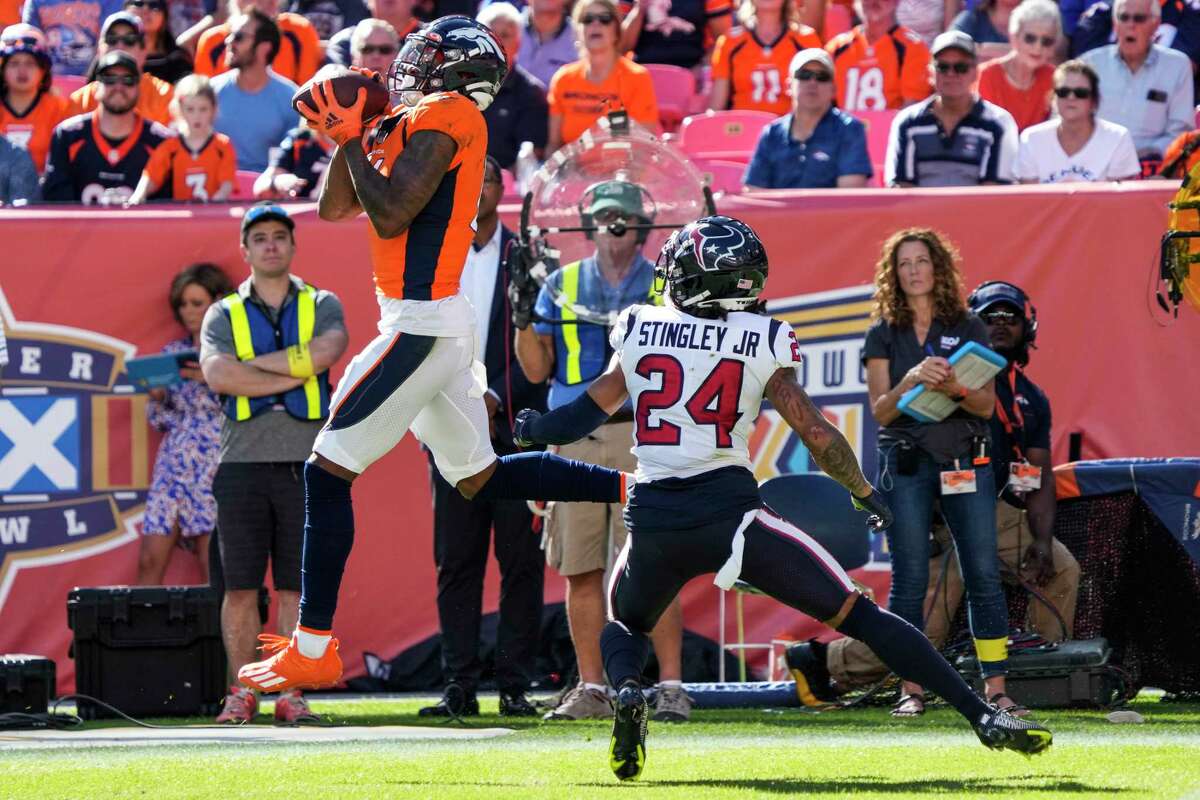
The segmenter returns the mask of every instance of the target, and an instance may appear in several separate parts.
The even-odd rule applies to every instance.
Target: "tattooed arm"
[[[341,147],[359,203],[380,237],[390,239],[401,235],[434,195],[454,159],[458,146],[452,137],[436,131],[420,130],[413,134],[391,168],[390,175],[384,176],[371,165],[364,151],[358,146]]]
[[[854,452],[840,431],[821,414],[796,380],[794,369],[780,368],[768,382],[765,394],[776,410],[798,435],[808,448],[814,460],[825,473],[848,489],[856,497],[862,498],[874,491],[861,471]]]

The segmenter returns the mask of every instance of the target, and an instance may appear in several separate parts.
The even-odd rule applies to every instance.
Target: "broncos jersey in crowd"
[[[94,112],[69,118],[55,128],[51,141],[49,158],[43,180],[43,200],[50,202],[80,202],[84,204],[113,204],[122,202],[132,194],[155,148],[174,135],[172,131],[158,123],[134,115],[134,132],[123,140],[113,141],[102,135]],[[171,184],[166,184],[150,199],[162,199],[170,196]]]

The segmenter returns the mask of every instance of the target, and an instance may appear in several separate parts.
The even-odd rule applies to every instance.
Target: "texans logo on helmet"
[[[0,320],[6,332],[9,361],[3,368],[0,395],[0,609],[20,568],[56,564],[85,558],[135,540],[149,484],[150,444],[145,412],[147,395],[135,393],[125,378],[124,362],[136,352],[135,346],[94,332],[58,325],[16,321],[0,290]]]
[[[696,225],[690,233],[697,263],[706,271],[716,271],[722,268],[722,261],[726,261],[730,267],[735,264],[737,251],[747,240],[741,231],[732,226]]]

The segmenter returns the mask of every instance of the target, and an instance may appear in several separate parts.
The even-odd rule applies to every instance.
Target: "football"
[[[346,67],[331,64],[323,67],[295,93],[292,99],[292,105],[299,113],[299,103],[303,102],[311,108],[317,108],[312,96],[313,86],[325,80],[332,80],[332,87],[338,103],[344,106],[352,106],[356,101],[359,88],[366,89],[366,100],[363,110],[363,120],[369,119],[388,110],[391,104],[389,92],[384,84]]]

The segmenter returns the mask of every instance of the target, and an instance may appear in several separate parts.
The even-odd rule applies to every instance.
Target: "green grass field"
[[[651,724],[646,771],[637,783],[619,784],[607,768],[608,722],[518,722],[484,715],[478,727],[513,727],[517,733],[489,740],[355,742],[339,744],[199,745],[6,751],[0,739],[0,798],[176,798],[223,800],[246,797],[304,800],[311,798],[587,798],[591,797],[724,798],[799,796],[889,798],[925,796],[1059,798],[1109,797],[1152,798],[1200,797],[1200,705],[1163,704],[1145,696],[1130,706],[1145,716],[1145,724],[1112,724],[1100,712],[1047,712],[1039,715],[1056,733],[1052,751],[1034,759],[985,749],[952,709],[937,707],[918,720],[895,721],[881,708],[815,713],[800,711],[697,711],[686,725]],[[421,699],[313,702],[314,710],[346,725],[416,725]],[[494,699],[483,698],[485,711],[495,709]]]

